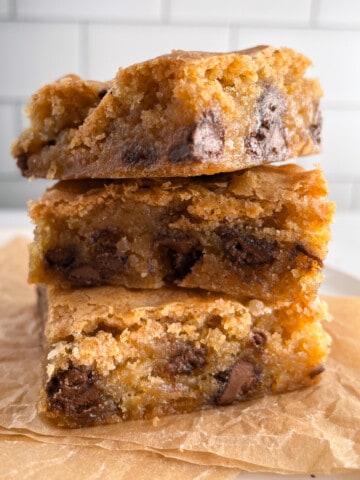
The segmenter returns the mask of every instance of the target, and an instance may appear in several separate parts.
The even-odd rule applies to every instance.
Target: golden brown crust
[[[260,395],[289,391],[317,383],[331,342],[319,323],[327,317],[326,306],[317,298],[307,304],[295,303],[275,308],[257,300],[244,304],[229,298],[176,289],[133,291],[117,287],[101,287],[91,290],[67,291],[49,286],[48,291],[49,311],[46,328],[48,348],[47,380],[43,394],[42,411],[59,425],[75,427],[186,412],[230,404]]]
[[[321,279],[322,262],[326,254],[334,205],[326,200],[327,186],[320,170],[307,171],[296,165],[262,166],[244,171],[200,178],[123,180],[113,181],[89,180],[60,182],[30,206],[30,215],[37,226],[34,243],[31,247],[30,281],[37,283],[51,283],[77,287],[107,284],[121,285],[131,288],[160,288],[166,284],[228,293],[238,298],[251,297],[275,301],[295,300],[300,296],[314,296]]]
[[[107,92],[100,102],[96,93],[105,90],[101,83],[95,86],[76,77],[66,77],[66,81],[45,87],[38,92],[29,106],[31,125],[14,144],[13,153],[25,176],[62,179],[190,176],[238,170],[256,165],[319,152],[321,125],[319,102],[322,92],[317,80],[304,78],[304,72],[311,63],[307,58],[287,48],[256,47],[242,52],[214,53],[177,51],[124,69],[120,68],[114,80],[105,86]],[[77,105],[77,95],[82,105],[79,115],[70,107],[63,115],[53,106],[65,91],[71,91]],[[43,107],[52,104],[51,110]]]

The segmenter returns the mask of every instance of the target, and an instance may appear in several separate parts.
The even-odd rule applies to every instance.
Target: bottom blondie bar
[[[307,304],[295,303],[272,306],[255,299],[245,304],[228,297],[185,289],[132,290],[108,286],[91,289],[68,291],[55,287],[46,287],[47,308],[42,310],[46,318],[45,335],[48,345],[46,380],[39,409],[59,426],[74,427],[97,425],[132,419],[148,419],[154,417],[228,405],[260,395],[285,392],[311,385],[318,381],[331,342],[321,323],[327,316],[325,304],[317,298]]]

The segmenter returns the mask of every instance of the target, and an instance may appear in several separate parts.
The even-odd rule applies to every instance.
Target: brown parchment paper
[[[234,479],[237,474],[237,470],[218,467],[206,467],[168,458],[149,452],[134,452],[107,450],[93,447],[53,444],[32,441],[20,436],[10,437],[0,436],[1,480],[39,480],[43,479],[60,480],[78,480],[82,479],[91,480],[97,479],[116,480],[139,480],[160,479],[183,480],[227,480]]]
[[[328,473],[360,471],[360,298],[327,298],[334,320],[325,326],[333,338],[332,351],[327,363],[327,370],[318,386],[278,396],[271,396],[234,406],[188,414],[161,418],[158,422],[136,421],[100,427],[73,430],[57,429],[37,414],[36,406],[42,379],[41,325],[36,312],[36,297],[34,288],[26,283],[28,257],[25,239],[16,239],[0,250],[0,439],[6,439],[7,448],[14,444],[31,440],[59,452],[60,457],[78,449],[102,449],[104,456],[111,456],[114,452],[135,459],[148,457],[159,462],[160,453],[164,460],[179,461],[182,465],[205,466],[208,475],[217,475],[218,471],[208,471],[212,467],[226,467],[227,474],[233,475],[236,470],[277,472],[282,473]],[[139,459],[139,469],[149,472],[145,463]],[[137,471],[137,478],[142,478]]]

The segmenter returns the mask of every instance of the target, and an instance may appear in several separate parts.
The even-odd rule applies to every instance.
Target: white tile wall
[[[161,0],[78,0],[16,0],[18,18],[41,19],[47,20],[51,19],[84,20],[90,20],[97,21],[103,19],[114,21],[115,20],[127,21],[130,20],[141,20],[160,21],[161,15]]]
[[[89,78],[106,80],[113,77],[119,66],[125,66],[157,56],[163,53],[169,52],[173,49],[183,49],[223,51],[227,50],[229,41],[229,30],[221,27],[216,28],[206,27],[200,29],[193,26],[144,26],[140,27],[124,25],[107,25],[101,24],[89,26]]]
[[[310,17],[311,0],[296,1],[290,0],[272,0],[269,7],[269,0],[202,0],[171,0],[171,6],[170,19],[176,21],[184,21],[194,23],[232,23],[277,25],[308,25]]]
[[[40,196],[44,192],[46,188],[53,184],[49,181],[44,180],[28,181],[20,180],[16,178],[6,178],[6,181],[1,182],[0,187],[0,202],[1,208],[23,207],[25,210],[28,200],[34,200]]]
[[[4,17],[8,14],[8,0],[0,0],[0,19]]]
[[[354,209],[360,210],[360,181],[358,182],[354,182],[352,186],[352,202],[351,207]]]
[[[344,181],[344,179],[352,177],[360,181],[360,144],[359,140],[360,120],[360,110],[325,109],[323,113],[324,115],[324,132],[323,136],[324,150],[321,163],[323,167],[332,180],[338,179]]]
[[[360,43],[360,31],[333,30],[323,29],[319,30],[311,28],[305,29],[267,29],[261,28],[243,29],[239,28],[236,33],[234,48],[244,48],[256,44],[268,44],[278,46],[287,46],[298,50],[312,59],[314,65],[308,75],[320,77],[325,93],[325,104],[343,102],[352,107],[355,102],[360,108],[360,90],[359,86],[360,70],[360,57],[359,53]]]
[[[0,105],[0,150],[1,154],[0,169],[0,175],[5,174],[16,174],[16,168],[15,163],[10,156],[10,145],[12,141],[15,137],[17,133],[16,125],[17,119],[17,107],[12,105]]]
[[[2,22],[0,26],[0,55],[2,72],[0,76],[0,97],[16,98],[30,95],[43,84],[51,81],[58,77],[70,72],[79,73],[79,27],[74,24],[60,24],[9,22]]]
[[[348,27],[360,26],[360,2],[357,0],[319,0],[319,6],[316,20],[319,25],[325,26]]]
[[[21,178],[9,153],[11,139],[27,124],[20,112],[31,93],[35,92],[41,85],[69,72],[77,73],[87,78],[106,79],[113,77],[118,67],[128,65],[178,48],[223,51],[242,48],[262,43],[292,47],[308,55],[315,62],[308,75],[320,77],[325,93],[323,104],[324,118],[324,154],[303,159],[298,162],[310,168],[315,163],[321,164],[329,181],[330,195],[337,203],[340,210],[356,209],[360,211],[360,143],[358,139],[360,124],[360,0],[241,0],[91,0],[0,0],[0,206],[24,206],[27,199],[40,195],[46,182],[38,181],[28,183]]]
[[[336,201],[337,211],[349,210],[351,208],[352,198],[351,200],[352,194],[352,185],[349,183],[335,182],[330,180],[328,181],[329,191],[329,199]]]

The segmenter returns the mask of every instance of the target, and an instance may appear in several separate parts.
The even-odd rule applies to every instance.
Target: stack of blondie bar
[[[272,166],[268,164],[320,151],[321,116],[318,108],[322,90],[316,80],[303,77],[310,60],[288,48],[258,47],[244,51],[221,54],[177,51],[118,71],[114,80],[106,83],[85,81],[72,74],[37,91],[28,107],[31,124],[14,144],[13,153],[24,176],[61,180],[30,205],[30,215],[36,226],[34,242],[30,245],[30,281],[42,285],[39,295],[47,343],[46,375],[40,408],[59,425],[73,427],[152,417],[232,404],[260,395],[280,393],[315,384],[322,373],[330,341],[321,324],[327,317],[326,307],[318,296],[334,205],[326,199],[327,185],[320,168],[309,171],[295,165]]]

